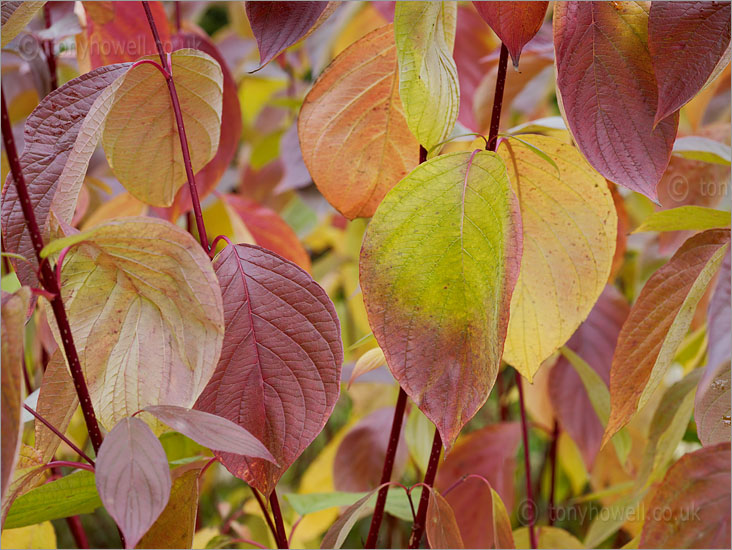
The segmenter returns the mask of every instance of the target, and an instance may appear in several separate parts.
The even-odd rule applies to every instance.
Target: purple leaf
[[[308,34],[325,10],[329,2],[324,1],[320,2],[304,1],[277,2],[271,1],[265,2],[253,1],[246,1],[245,5],[248,18],[259,48],[260,56],[260,68],[276,57],[281,52],[297,42]]]
[[[156,417],[170,427],[200,444],[211,449],[244,455],[254,458],[260,458],[275,463],[274,459],[266,447],[248,431],[227,419],[202,411],[190,409],[184,407],[168,405],[158,405],[156,406],[149,406],[143,409]]]
[[[226,246],[214,262],[224,302],[225,334],[221,357],[215,372],[194,408],[226,418],[245,428],[266,446],[279,464],[235,454],[215,452],[229,471],[268,495],[286,470],[322,430],[339,396],[340,373],[343,356],[339,322],[332,304],[324,290],[304,271],[294,264],[267,250],[251,245]]]
[[[164,509],[169,499],[172,483],[167,458],[162,446],[145,422],[137,418],[128,417],[123,419],[107,434],[99,451],[95,468],[97,489],[104,506],[120,528],[125,538],[126,548],[134,548],[142,537],[153,524]]]

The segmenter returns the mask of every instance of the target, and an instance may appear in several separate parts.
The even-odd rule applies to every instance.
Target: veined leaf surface
[[[146,203],[155,206],[170,206],[178,190],[187,180],[176,122],[166,80],[151,63],[143,63],[129,70],[115,95],[114,103],[107,117],[102,142],[110,167],[118,179],[133,196]],[[171,53],[172,73],[180,103],[194,173],[204,167],[214,156],[218,149],[222,118],[223,74],[220,66],[212,57],[198,50],[184,49]]]
[[[428,504],[426,520],[426,535],[431,548],[444,548],[461,549],[465,547],[458,528],[454,512],[448,501],[435,490],[431,489]]]
[[[333,306],[324,290],[296,265],[258,246],[236,245],[226,247],[217,257],[214,264],[225,306],[224,311],[226,330],[221,358],[211,379],[197,403],[196,408],[228,419],[245,428],[265,445],[279,465],[264,460],[227,453],[216,453],[228,470],[268,496],[284,472],[321,431],[338,399],[343,350],[340,335],[340,325]]]
[[[522,49],[538,32],[544,20],[549,2],[535,1],[476,1],[472,2],[481,16],[506,46],[512,58],[514,67],[518,68]]]
[[[79,244],[71,249],[65,259],[62,272],[62,292],[72,331],[97,416],[102,425],[110,429],[121,419],[147,406],[161,404],[191,407],[214,372],[219,357],[223,335],[223,308],[215,274],[208,257],[191,235],[168,222],[149,218],[127,218],[108,222],[64,241],[74,240]]]
[[[419,162],[419,144],[408,128],[399,94],[399,78],[393,25],[386,25],[366,35],[341,53],[321,75],[307,96],[298,118],[299,137],[304,161],[315,183],[329,202],[347,218],[370,217],[387,192]]]
[[[658,87],[658,104],[654,121],[660,121],[679,109],[696,95],[705,85],[729,48],[732,12],[729,2],[710,2],[683,1],[679,2],[651,2],[648,26],[648,44],[651,55],[653,68]]]
[[[38,10],[47,2],[43,1],[4,1],[2,4],[1,16],[2,32],[2,38],[1,43],[3,48],[20,33],[35,15]]]
[[[79,403],[75,388],[64,359],[63,351],[58,349],[51,357],[44,373],[37,403],[36,411],[63,434],[67,429]],[[50,461],[58,448],[61,442],[57,435],[41,422],[35,418],[35,446],[44,461]]]
[[[78,195],[91,157],[101,136],[103,125],[117,86],[129,67],[129,63],[102,67],[72,80],[46,96],[26,121],[24,133],[25,145],[20,162],[35,215],[44,240],[48,241],[50,230],[49,224],[52,212],[60,221],[68,223],[72,220]],[[32,263],[14,261],[17,274],[22,284],[39,287],[35,272],[37,265],[35,254],[12,175],[9,175],[3,188],[2,215],[3,240],[7,251],[22,255]]]
[[[521,224],[516,201],[507,178],[504,164],[496,154],[477,150],[472,153],[456,153],[439,156],[420,165],[388,193],[367,228],[361,253],[360,279],[370,325],[392,372],[401,386],[438,429],[446,446],[451,447],[460,430],[485,402],[494,383],[499,368],[508,321],[509,301],[517,278],[521,255]]]
[[[617,216],[611,193],[604,179],[589,166],[577,149],[554,138],[535,135],[522,135],[518,141],[512,139],[501,144],[499,152],[507,167],[509,180],[518,198],[522,216],[524,248],[519,279],[511,301],[511,310],[504,359],[531,381],[542,362],[566,342],[589,313],[605,287],[611,268],[616,242]]]
[[[394,28],[399,68],[399,92],[406,116],[407,125],[422,146],[428,150],[448,137],[454,127],[459,108],[459,88],[456,65],[452,56],[456,27],[457,6],[455,2],[401,1],[396,4],[394,22]]]
[[[153,524],[166,506],[170,497],[171,479],[167,458],[162,446],[145,422],[135,417],[127,417],[122,419],[106,436],[99,450],[95,468],[97,489],[105,508],[114,519],[125,537],[126,548],[134,548],[142,537]]]
[[[645,404],[662,379],[671,363],[676,350],[689,328],[696,306],[713,276],[721,265],[730,242],[730,230],[716,229],[698,234],[687,240],[666,265],[655,272],[644,286],[621,331],[612,364],[610,380],[611,414],[604,436],[603,443],[628,422],[635,412]]]
[[[657,100],[657,86],[651,66],[651,56],[648,49],[648,4],[638,2],[588,2],[555,2],[553,21],[558,90],[568,125],[580,150],[594,168],[609,180],[657,200],[656,187],[669,162],[678,123],[678,114],[665,118],[654,128]]]

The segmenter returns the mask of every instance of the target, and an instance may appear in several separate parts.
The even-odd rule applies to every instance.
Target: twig
[[[557,460],[557,452],[559,433],[559,425],[556,419],[554,421],[553,431],[550,449],[549,464],[551,469],[550,474],[550,489],[548,501],[548,522],[550,526],[554,525],[555,517],[555,495]]]
[[[430,491],[423,489],[421,496],[416,519],[413,524],[412,532],[410,537],[409,548],[414,549],[418,548],[425,530],[427,509],[429,501]],[[442,441],[438,430],[436,428],[427,469],[422,485],[430,489],[434,484],[435,479],[439,463],[440,454],[442,449]]]
[[[50,76],[50,83],[51,91],[57,90],[58,84],[56,62],[53,39],[48,39],[43,42],[44,48],[46,52],[46,58]],[[46,30],[52,26],[50,7],[48,3],[45,3],[43,7],[45,24]]]
[[[278,544],[278,536],[276,528],[273,522],[266,505],[261,495],[258,490],[251,486],[250,488],[258,503],[260,507],[266,522],[274,538],[276,544]]]
[[[495,151],[497,146],[497,138],[499,129],[506,75],[508,56],[508,51],[506,46],[502,42],[501,46],[494,98],[489,134],[488,143],[486,150]]]
[[[282,549],[287,549],[289,546],[287,536],[285,530],[283,518],[276,492],[276,490],[272,490],[270,497],[270,503],[276,527],[279,542],[278,543],[278,547]]]
[[[49,263],[42,260],[41,254],[44,244],[35,215],[19,160],[10,123],[3,90],[0,94],[2,105],[2,136],[16,189],[26,223],[40,268],[40,282],[48,292],[54,295],[50,302],[59,330],[63,346],[85,421],[95,452],[98,452],[102,442],[102,435],[96,418],[75,345],[63,302],[61,296],[61,292]]]
[[[529,449],[528,440],[528,431],[526,419],[524,396],[520,372],[515,371],[516,383],[519,393],[519,402],[520,406],[524,461],[527,499],[528,505],[528,526],[530,543],[532,549],[537,549],[537,541],[534,528],[535,520],[535,504],[532,491]]]
[[[190,155],[180,104],[172,74],[172,70],[168,63],[168,58],[163,48],[148,2],[143,0],[142,4],[145,10],[149,25],[154,38],[162,66],[167,73],[165,77],[169,92],[176,121],[187,178],[200,242],[206,253],[209,253],[209,245],[196,185]]]
[[[24,402],[23,407],[37,419],[41,422],[58,437],[63,441],[75,452],[82,458],[87,461],[90,465],[94,466],[95,465],[94,461],[64,435],[47,420],[41,415],[26,404]]]

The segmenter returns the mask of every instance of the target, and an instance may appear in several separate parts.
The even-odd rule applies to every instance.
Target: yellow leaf
[[[20,528],[3,530],[0,541],[1,548],[28,549],[53,549],[57,547],[57,541],[55,531],[50,521],[46,521],[36,525],[32,525]]]
[[[133,196],[146,203],[155,206],[170,206],[178,190],[187,180],[176,123],[166,80],[160,72],[148,62],[129,69],[115,94],[114,102],[107,118],[102,141],[109,165],[117,178]],[[221,123],[223,76],[221,68],[213,58],[197,50],[183,49],[171,54],[172,72],[178,95],[194,173],[198,171],[212,159],[218,149]]]
[[[510,317],[503,358],[531,381],[540,364],[568,340],[588,314],[604,289],[609,275],[616,243],[617,217],[612,196],[605,180],[589,166],[577,149],[554,138],[535,135],[523,135],[520,140],[504,141],[498,151],[505,161],[510,181],[520,203],[523,228],[523,254],[518,282],[512,297]]]
[[[3,2],[2,11],[2,36],[1,43],[3,48],[19,34],[23,29],[33,18],[38,10],[45,4],[45,1],[24,1],[20,2]]]
[[[396,3],[394,24],[399,70],[399,93],[405,110],[408,126],[421,145],[428,150],[448,137],[451,133],[458,115],[459,101],[459,90],[456,65],[452,55],[456,30],[457,2],[420,2],[402,1]]]

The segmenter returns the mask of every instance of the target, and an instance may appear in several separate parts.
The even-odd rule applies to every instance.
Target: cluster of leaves
[[[3,91],[2,226],[2,546],[9,547],[93,546],[138,548],[371,547],[419,547],[424,532],[431,548],[730,547],[730,213],[720,207],[730,176],[730,2],[2,2]]]

